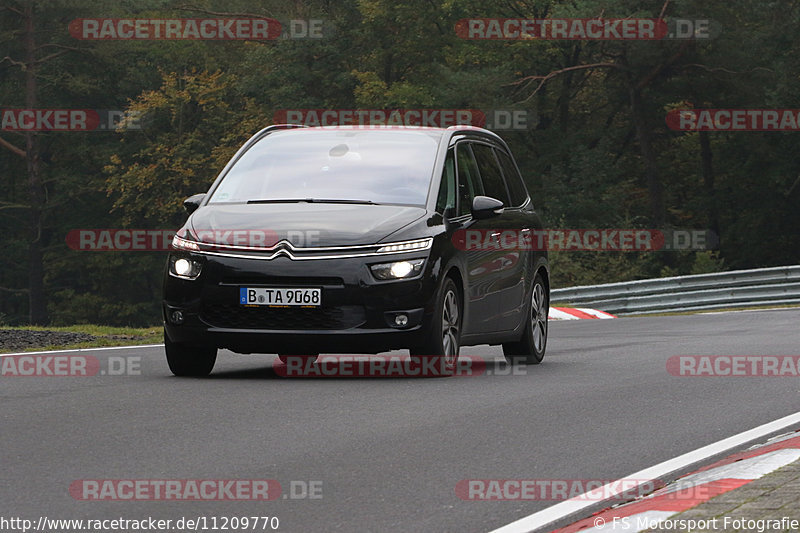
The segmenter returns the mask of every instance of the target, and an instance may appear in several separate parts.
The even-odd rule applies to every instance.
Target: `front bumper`
[[[165,271],[163,317],[167,337],[174,342],[226,348],[239,353],[372,353],[418,345],[427,334],[438,281],[426,252],[412,252],[381,257],[363,257],[294,261],[284,256],[269,260],[228,257],[181,252],[172,253],[203,262],[201,274],[196,280],[179,279]],[[322,287],[322,305],[318,308],[291,308],[249,307],[238,304],[240,287]],[[426,257],[425,267],[419,275],[408,280],[377,281],[369,270],[369,264]],[[408,322],[401,327],[395,323],[396,314],[405,314]],[[180,311],[180,324],[175,318],[175,311]]]

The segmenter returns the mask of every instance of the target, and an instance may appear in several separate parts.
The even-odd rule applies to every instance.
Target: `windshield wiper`
[[[248,200],[247,204],[288,203],[327,203],[350,204],[378,205],[378,204],[369,200],[332,199],[304,198],[297,198],[295,199],[262,199]]]

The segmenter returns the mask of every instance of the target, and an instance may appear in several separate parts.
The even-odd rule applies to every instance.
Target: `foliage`
[[[747,132],[698,134],[674,132],[665,126],[667,111],[689,106],[712,108],[800,108],[796,85],[800,76],[800,6],[789,0],[756,3],[743,0],[675,0],[667,3],[636,0],[519,0],[511,1],[444,0],[248,1],[243,0],[147,1],[10,0],[0,11],[0,80],[2,108],[25,108],[25,74],[16,62],[22,57],[23,5],[33,4],[41,57],[58,50],[59,54],[37,65],[38,105],[43,108],[126,109],[143,113],[143,129],[113,132],[37,133],[46,199],[41,232],[32,230],[29,214],[28,168],[24,159],[0,145],[0,237],[4,251],[0,271],[0,318],[11,325],[28,321],[28,243],[41,237],[48,312],[53,323],[155,324],[160,321],[159,296],[164,257],[158,253],[79,252],[68,249],[64,238],[72,228],[176,228],[186,218],[180,205],[186,196],[205,190],[238,146],[281,110],[328,108],[404,108],[527,109],[538,119],[530,130],[500,132],[513,150],[547,228],[601,228],[712,229],[722,240],[718,251],[652,253],[552,252],[554,286],[800,263],[800,160],[796,156],[799,133]],[[279,39],[275,41],[77,41],[65,31],[69,20],[85,17],[201,17],[213,13],[251,14],[281,19],[320,18],[333,30],[323,39]],[[458,19],[480,17],[657,17],[666,4],[665,18],[711,18],[722,30],[714,39],[689,41],[466,40],[455,34]],[[0,130],[1,140],[24,150],[25,136]]]

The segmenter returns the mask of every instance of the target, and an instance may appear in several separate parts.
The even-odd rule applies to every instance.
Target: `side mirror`
[[[206,195],[205,193],[200,193],[192,196],[184,200],[183,205],[186,211],[190,214],[197,210],[204,199]]]
[[[503,212],[504,205],[502,201],[488,196],[477,196],[473,199],[471,212],[474,219],[484,219],[499,215]]]

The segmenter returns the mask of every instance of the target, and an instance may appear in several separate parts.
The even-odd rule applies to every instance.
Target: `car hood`
[[[289,241],[294,247],[315,247],[376,244],[394,232],[424,216],[427,211],[421,207],[392,205],[370,205],[295,203],[282,204],[269,204],[206,205],[194,212],[188,222],[188,226],[201,242],[224,245],[236,245],[250,247],[271,246],[282,240]]]

